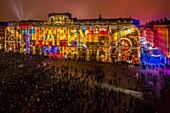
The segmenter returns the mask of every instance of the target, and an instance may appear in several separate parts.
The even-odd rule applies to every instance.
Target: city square
[[[117,64],[108,63],[92,62],[83,61],[67,60],[50,59],[47,57],[26,55],[18,53],[1,53],[1,70],[3,70],[1,79],[2,83],[2,98],[1,102],[5,103],[2,107],[3,112],[46,112],[80,112],[84,113],[89,112],[106,112],[110,113],[117,112],[139,112],[143,113],[147,111],[152,112],[156,110],[162,110],[160,107],[160,102],[165,104],[167,106],[164,102],[164,98],[169,94],[169,88],[166,84],[169,80],[170,71],[165,69],[151,69],[149,66],[144,69],[140,66],[134,67],[136,66],[121,63]],[[65,98],[70,99],[75,95],[78,100],[74,101],[72,100],[73,103],[66,103],[69,105],[54,103],[63,100],[68,93],[70,94]],[[74,92],[67,92],[62,88],[69,88],[68,91],[70,90]],[[96,94],[97,92],[94,90],[99,90],[100,96]],[[101,99],[95,99],[96,96]],[[62,100],[56,100],[57,97]],[[59,89],[55,86],[58,84]],[[105,100],[107,105],[104,105]],[[9,89],[14,88],[13,91]],[[79,105],[83,104],[84,107]],[[12,72],[12,75],[8,74]],[[15,97],[16,94],[19,97]],[[98,107],[97,103],[100,103]],[[6,106],[7,103],[10,106]],[[101,110],[98,108],[102,107]],[[157,106],[159,109],[156,109]],[[58,92],[60,95],[59,97]]]
[[[1,0],[0,5],[0,90],[1,113],[170,113],[169,107],[170,105],[170,19],[168,9],[168,5],[169,1],[138,1],[141,6],[136,6],[136,1],[132,0],[128,2],[124,0],[122,1],[115,1],[105,0],[108,2],[100,1],[96,2],[87,0],[87,1],[61,1],[60,2],[54,1],[49,2],[37,0],[36,2],[32,0],[26,2],[19,0],[9,1]],[[147,5],[151,2],[153,5]]]

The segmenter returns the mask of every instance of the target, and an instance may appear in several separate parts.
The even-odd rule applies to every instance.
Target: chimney
[[[164,17],[164,22],[167,22],[168,21],[167,17]]]
[[[160,23],[163,23],[163,19],[160,19]]]
[[[99,14],[99,18],[97,19],[102,19],[101,14]]]
[[[151,24],[154,24],[154,21],[152,19]]]

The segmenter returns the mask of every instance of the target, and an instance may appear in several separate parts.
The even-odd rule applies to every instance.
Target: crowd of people
[[[0,94],[1,96],[0,100],[2,104],[1,105],[1,113],[148,113],[144,108],[142,100],[138,98],[120,91],[111,90],[101,85],[107,77],[106,77],[105,73],[97,63],[93,66],[94,70],[90,69],[86,70],[84,69],[80,70],[70,64],[71,65],[62,65],[58,67],[49,64],[44,62],[44,56],[37,56],[25,55],[17,53],[4,53],[2,52],[0,56],[0,72],[1,90]],[[119,86],[119,84],[122,80],[121,79],[116,72],[112,72],[115,80],[109,79],[109,85]],[[100,84],[93,84],[96,82],[100,82]],[[120,64],[117,68],[121,68]],[[126,74],[122,76],[127,76],[127,72]]]

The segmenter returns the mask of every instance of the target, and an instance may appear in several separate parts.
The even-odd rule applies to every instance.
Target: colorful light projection
[[[55,46],[53,45],[55,45],[56,31],[56,30],[51,28],[48,28],[44,29],[45,34],[44,32],[43,34],[44,38],[43,39],[43,45]]]
[[[108,29],[106,28],[92,27],[74,28],[39,28],[41,27],[34,28],[30,26],[22,26],[22,34],[25,35],[26,35],[27,31],[29,30],[32,37],[32,39],[34,43],[34,45],[41,46],[69,46],[71,47],[79,45],[80,46],[86,46],[86,42],[98,42],[98,36],[103,36],[108,35]]]
[[[43,46],[43,52],[48,53],[60,53],[60,51],[58,47],[56,46],[50,46],[52,47],[48,46]]]
[[[78,32],[77,32],[76,28],[71,28],[69,29],[68,38],[68,46],[72,46],[72,47],[77,45],[74,44],[76,44],[78,36]]]
[[[53,13],[49,14],[49,17],[48,22],[51,23],[58,25],[60,25],[63,24],[61,25],[65,24],[70,23],[70,21],[71,15],[69,13],[63,14],[56,14]]]
[[[28,29],[27,33],[24,38],[26,46],[26,53],[29,54],[30,54],[30,47],[32,42],[32,38],[30,34],[30,31]]]
[[[6,36],[5,43],[6,43],[5,47],[5,51],[9,51],[14,52],[14,51],[19,49],[20,47],[20,41],[22,40],[21,36],[21,32],[18,26],[8,26],[7,28],[6,26],[6,31],[5,38]]]
[[[73,26],[71,27],[61,27],[55,28],[40,26],[42,27],[23,26],[22,29],[22,33],[24,36],[29,29],[32,38],[33,44],[33,46],[42,46],[43,48],[43,52],[53,56],[55,56],[55,54],[68,54],[68,53],[67,49],[62,50],[57,52],[54,52],[52,48],[59,47],[63,48],[67,47],[76,48],[74,47],[81,48],[88,48],[88,46],[96,44],[103,45],[110,45],[108,44],[116,45],[117,42],[120,37],[121,39],[127,36],[128,34],[131,35],[133,30],[135,29],[127,28],[122,29],[112,28],[112,26],[82,26],[78,27],[78,28]],[[109,54],[111,54],[108,48],[107,52],[104,53],[106,54],[101,55],[101,59],[104,59],[101,61],[110,61],[110,57]],[[132,56],[132,62],[137,62],[137,56]],[[125,41],[124,41],[120,44],[126,45]],[[125,53],[125,57],[124,59],[127,60],[127,57]],[[77,49],[74,50],[77,51]],[[123,56],[122,59],[123,60]]]
[[[64,46],[68,46],[68,37],[67,39],[68,35],[68,31],[67,28],[58,28],[57,31],[57,45]]]
[[[21,30],[22,35],[23,39],[22,41],[21,39],[22,45],[22,49],[26,50],[26,53],[29,54],[30,54],[30,48],[33,43],[32,40],[35,40],[35,30],[32,26],[28,25],[20,25],[19,27]]]
[[[48,46],[46,45],[50,46],[54,46],[56,41],[56,29],[48,28],[42,28],[38,27],[40,28],[33,28],[32,31],[32,37],[34,38],[32,38],[34,42],[34,45],[39,46]]]

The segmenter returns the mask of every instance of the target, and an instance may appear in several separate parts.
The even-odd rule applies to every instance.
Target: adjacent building
[[[166,57],[162,57],[164,58],[162,59],[165,64],[170,64],[170,20],[169,20],[166,18],[163,19],[165,20],[161,19],[158,23],[154,24],[153,29],[155,33],[154,40],[154,46],[158,47],[160,52],[162,52],[160,53]]]
[[[4,22],[0,22],[0,50],[4,50],[5,40],[5,27],[6,23]]]
[[[161,19],[157,21],[152,21],[146,24],[145,28],[142,33],[146,36],[146,40],[151,43],[152,47],[157,47],[159,50],[161,54],[161,59],[162,63],[168,64],[169,66],[170,62],[170,19],[169,21],[166,17],[163,19]]]

